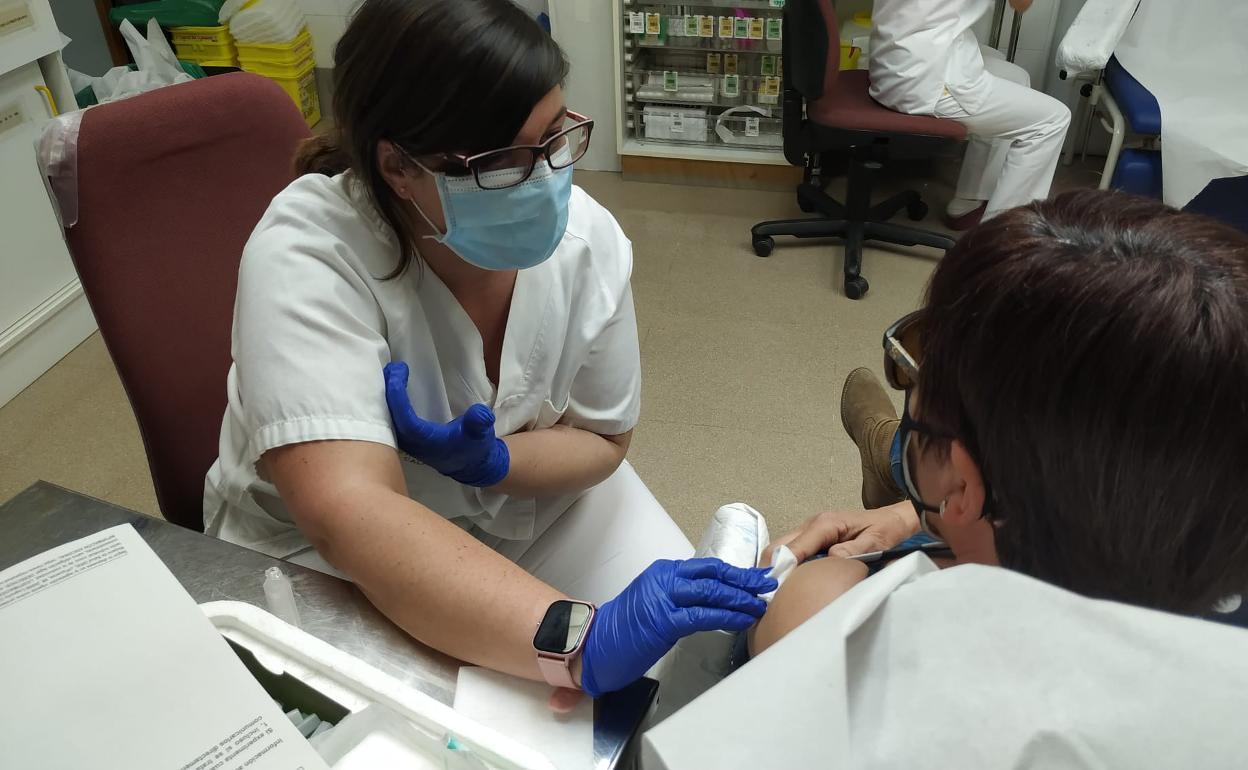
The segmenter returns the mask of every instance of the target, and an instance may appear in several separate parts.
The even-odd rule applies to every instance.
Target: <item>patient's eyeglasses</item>
[[[569,110],[565,115],[563,128],[540,144],[513,146],[470,155],[458,153],[446,153],[442,155],[448,167],[439,170],[450,176],[466,176],[471,174],[479,187],[488,190],[504,189],[522,184],[531,176],[538,161],[544,161],[554,170],[567,168],[582,158],[588,147],[594,123],[593,119]],[[400,147],[401,152],[414,162],[418,162],[409,152]]]
[[[926,514],[939,513],[940,509],[923,501],[913,476],[911,447],[917,434],[940,438],[951,437],[913,418],[910,406],[912,389],[918,384],[918,380],[923,324],[923,314],[921,310],[910,313],[887,328],[883,339],[885,376],[892,388],[905,391],[905,401],[898,432],[900,438],[902,462],[901,466],[906,494],[914,505],[926,531]]]
[[[921,350],[923,323],[923,311],[919,310],[906,315],[891,325],[884,333],[883,344],[885,353],[884,362],[884,372],[891,387],[898,390],[907,390],[917,385]]]
[[[946,440],[954,439],[953,435],[914,418],[911,411],[911,394],[918,382],[919,369],[922,358],[922,337],[925,323],[923,311],[919,310],[902,317],[885,331],[883,342],[885,352],[884,369],[887,381],[895,389],[905,391],[905,400],[898,432],[902,460],[901,467],[905,493],[915,507],[924,530],[931,534],[927,524],[928,513],[940,513],[941,509],[926,502],[922,498],[913,474],[912,464],[914,455],[911,449],[917,435]],[[985,478],[985,501],[981,516],[992,519],[996,503],[989,484]]]

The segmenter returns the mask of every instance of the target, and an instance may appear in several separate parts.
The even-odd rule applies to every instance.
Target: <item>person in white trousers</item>
[[[947,205],[947,223],[955,229],[965,229],[1006,209],[1047,197],[1070,120],[1070,110],[1059,100],[1031,89],[1027,71],[1003,59],[997,51],[980,46],[970,27],[991,9],[993,0],[875,0],[870,64],[871,96],[895,111],[954,120],[966,125],[971,136],[953,200]],[[1032,0],[1008,0],[1017,14],[1029,9]],[[994,143],[1003,148],[1004,160],[992,151]]]

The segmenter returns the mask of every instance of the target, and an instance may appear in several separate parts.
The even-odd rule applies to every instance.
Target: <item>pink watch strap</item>
[[[546,682],[553,686],[574,689],[581,689],[573,679],[570,665],[572,656],[578,654],[578,650],[570,655],[553,655],[549,653],[539,652],[537,660],[540,670]]]

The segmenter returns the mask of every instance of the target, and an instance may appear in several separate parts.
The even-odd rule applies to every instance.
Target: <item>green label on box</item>
[[[722,92],[724,97],[734,97],[739,96],[739,76],[734,74],[725,75],[723,79]]]
[[[688,37],[697,37],[699,34],[699,26],[698,17],[695,15],[686,15],[684,18],[684,35]]]
[[[761,60],[761,75],[775,75],[775,61],[776,57],[772,56],[763,56]]]
[[[785,5],[785,0],[769,0],[770,7],[777,8],[783,8]]]
[[[734,37],[742,39],[747,39],[749,36],[749,17],[736,17],[734,21]]]
[[[678,73],[675,71],[664,71],[663,76],[663,87],[665,91],[674,92],[678,90]]]
[[[766,39],[771,40],[780,40],[782,33],[782,20],[779,18],[768,18],[766,24]]]
[[[707,53],[706,70],[708,74],[719,74],[721,70],[721,54],[717,53]]]

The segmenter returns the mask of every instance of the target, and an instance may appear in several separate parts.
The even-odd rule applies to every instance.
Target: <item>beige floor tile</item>
[[[759,431],[829,436],[835,426],[832,399],[839,386],[834,382],[839,340],[820,329],[761,321],[721,320],[663,314],[651,329],[643,356],[643,413],[646,418],[667,422]]]
[[[834,493],[829,470],[829,455],[844,456],[843,440],[829,436],[798,435],[692,425],[646,419],[637,427],[629,457],[639,474],[691,540],[697,541],[711,514],[722,504],[739,501],[751,504],[765,514],[774,533],[786,531],[812,514],[827,509],[844,494]]]
[[[44,480],[151,514],[159,515],[140,436],[127,398],[98,337],[94,335],[0,410],[0,500],[6,500],[37,480]]]

